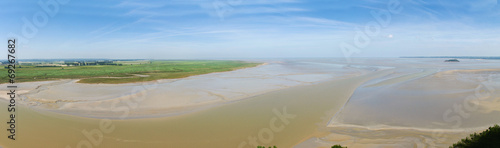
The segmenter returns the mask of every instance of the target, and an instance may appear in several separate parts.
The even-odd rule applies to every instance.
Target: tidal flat
[[[3,137],[0,141],[0,147],[32,147],[37,144],[43,147],[83,147],[87,145],[94,147],[253,147],[257,145],[285,147],[329,147],[335,144],[351,147],[369,147],[378,146],[393,147],[412,146],[419,147],[448,146],[471,133],[483,130],[488,126],[500,123],[499,114],[500,97],[498,93],[500,73],[497,60],[481,60],[467,59],[457,63],[444,63],[444,59],[368,58],[358,58],[347,64],[343,58],[333,59],[283,59],[249,60],[249,62],[268,63],[261,66],[225,72],[213,73],[176,79],[164,79],[146,82],[115,84],[87,84],[77,83],[78,79],[68,79],[38,82],[18,83],[17,140],[12,142]],[[2,94],[8,93],[5,84],[0,84]],[[4,111],[0,115],[7,120],[8,112]],[[0,105],[7,106],[7,99],[3,98]],[[2,132],[0,136],[8,137],[6,132]]]

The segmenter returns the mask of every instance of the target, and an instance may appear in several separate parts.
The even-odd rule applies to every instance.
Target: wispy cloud
[[[204,14],[205,12],[201,10],[187,10],[183,11],[169,10],[163,10],[157,11],[145,9],[134,9],[130,11],[124,14],[124,15],[135,16],[182,16],[198,14]]]
[[[299,3],[302,1],[298,0],[242,0],[242,2],[237,5],[274,5],[288,3]]]
[[[235,10],[233,14],[257,14],[282,13],[300,12],[309,11],[309,10],[301,8],[286,7],[282,8],[272,7],[254,7],[250,8],[243,8],[236,10]]]
[[[149,2],[147,3],[139,1],[123,1],[113,7],[120,7],[137,8],[156,8],[164,6],[165,4],[164,2],[158,3],[160,2]]]
[[[325,55],[342,56],[338,44],[344,41],[351,41],[356,34],[355,27],[363,30],[366,24],[376,20],[370,12],[387,10],[387,0],[370,0],[352,1],[340,0],[322,1],[288,0],[180,0],[154,1],[146,0],[104,1],[91,0],[87,1],[73,1],[61,8],[57,17],[51,18],[46,28],[40,28],[38,37],[28,47],[57,51],[62,56],[76,54],[90,56],[87,50],[96,50],[89,53],[110,53],[109,58],[118,58],[131,57],[140,58],[168,56],[164,58],[201,57],[265,57],[321,56]],[[478,51],[487,54],[497,54],[500,26],[500,7],[497,0],[464,1],[444,0],[411,0],[409,1],[400,1],[404,10],[398,14],[391,15],[391,26],[382,29],[380,35],[371,38],[372,44],[364,50],[362,56],[387,55],[391,56],[432,53],[447,55],[455,50],[471,54],[475,49],[470,51],[466,50],[476,46]],[[30,15],[40,9],[36,3],[12,1],[23,5],[26,9],[15,9]],[[23,25],[19,18],[3,14],[2,17],[12,21],[1,26],[15,27]],[[225,19],[221,21],[213,2],[219,2],[229,9],[224,13]],[[51,56],[39,50],[32,49],[33,56]],[[60,46],[52,45],[54,38],[61,42]]]

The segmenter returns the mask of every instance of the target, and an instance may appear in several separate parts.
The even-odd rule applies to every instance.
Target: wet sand
[[[100,147],[223,147],[236,147],[243,142],[248,141],[248,137],[257,137],[262,129],[270,128],[270,121],[277,116],[274,109],[282,113],[292,114],[294,118],[289,119],[288,125],[282,121],[274,125],[283,125],[284,129],[278,132],[273,132],[270,144],[282,147],[290,147],[313,134],[317,131],[317,123],[326,123],[329,117],[344,104],[357,85],[380,74],[373,74],[360,77],[329,81],[313,85],[299,86],[263,94],[240,101],[192,113],[162,118],[150,118],[119,120],[112,120],[116,128],[113,132],[105,135]],[[9,141],[3,146],[12,147],[27,147],[32,144],[44,144],[51,147],[63,147],[69,144],[76,145],[80,139],[85,139],[81,131],[86,129],[90,130],[98,127],[99,119],[78,117],[67,115],[62,115],[50,112],[43,112],[22,108],[20,114],[19,134],[24,136],[14,143]],[[266,145],[265,141],[258,140],[259,144]]]
[[[434,66],[418,65],[418,68],[397,67],[392,74],[378,79],[374,79],[358,87],[342,110],[337,113],[330,121],[328,125],[329,135],[310,139],[303,145],[315,145],[319,147],[328,147],[328,145],[339,144],[355,147],[372,147],[376,146],[389,147],[447,147],[474,132],[479,132],[486,129],[494,124],[500,123],[499,113],[500,101],[500,93],[496,90],[500,89],[500,69],[493,69],[497,67],[489,64],[480,65],[481,60],[471,60],[463,65],[455,64],[445,67],[438,64]],[[475,65],[469,67],[465,64]]]
[[[325,64],[321,65],[304,62],[295,63],[292,61],[285,63],[277,61],[272,61],[267,64],[257,67],[227,72],[207,74],[180,79],[169,79],[147,82],[123,84],[85,84],[77,83],[78,80],[64,80],[36,83],[20,83],[21,93],[19,103],[27,105],[33,108],[80,116],[99,118],[137,118],[171,116],[203,109],[248,98],[265,93],[297,86],[314,84],[324,81],[360,75],[363,70],[353,69],[347,70],[337,66]],[[129,107],[127,115],[123,116],[122,106]],[[0,93],[8,93],[5,89]],[[1,89],[6,87],[0,84]]]
[[[300,59],[296,60],[269,60],[269,65],[230,72],[203,75],[177,80],[163,80],[156,82],[140,84],[137,90],[137,84],[102,85],[77,84],[72,80],[49,82],[25,83],[25,97],[18,113],[18,138],[15,142],[0,139],[0,147],[31,147],[36,144],[51,147],[76,147],[79,142],[88,140],[81,131],[91,131],[99,128],[99,122],[110,120],[114,130],[108,133],[104,132],[102,141],[95,144],[101,147],[255,147],[253,144],[283,147],[329,147],[335,143],[350,147],[435,147],[446,147],[473,132],[483,130],[489,125],[500,122],[494,117],[498,117],[498,94],[491,90],[491,97],[476,100],[476,110],[467,112],[469,116],[465,118],[454,112],[448,115],[461,117],[460,126],[455,126],[456,122],[443,119],[443,114],[456,103],[463,103],[466,97],[475,94],[474,89],[481,84],[489,86],[494,90],[498,88],[498,75],[500,71],[495,70],[500,61],[466,60],[462,63],[444,63],[439,59],[354,59],[352,63],[343,63],[343,59]],[[122,112],[115,113],[110,107],[114,101],[118,107],[128,106],[129,115],[122,117]],[[7,112],[0,112],[0,117],[8,117]],[[6,101],[0,101],[0,106],[6,106]],[[0,136],[7,137],[3,131]],[[104,92],[91,94],[100,90]],[[171,97],[160,97],[165,94]]]

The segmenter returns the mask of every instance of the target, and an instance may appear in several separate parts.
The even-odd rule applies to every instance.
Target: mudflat
[[[259,60],[267,65],[227,72],[207,74],[178,79],[165,79],[146,82],[118,84],[82,84],[73,79],[39,82],[19,83],[20,104],[18,122],[19,142],[1,141],[3,147],[28,147],[35,144],[54,147],[76,147],[87,142],[94,146],[109,147],[203,147],[257,147],[254,145],[275,145],[279,147],[328,147],[334,144],[355,147],[369,147],[377,145],[398,147],[403,146],[447,146],[473,132],[482,130],[486,127],[499,122],[496,118],[500,114],[498,107],[500,98],[497,92],[500,71],[495,68],[499,61],[489,60],[464,60],[460,63],[443,63],[441,59],[363,58],[346,64],[343,59],[309,59]],[[454,106],[461,106],[462,113],[456,110]],[[7,116],[4,111],[0,115]],[[7,101],[1,101],[3,106]]]

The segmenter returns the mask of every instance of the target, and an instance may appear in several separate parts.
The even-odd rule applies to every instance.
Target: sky
[[[499,0],[479,0],[475,1],[455,0],[236,0],[165,0],[161,1],[143,0],[87,0],[83,1],[71,0],[12,0],[0,2],[1,10],[0,34],[4,36],[4,40],[15,37],[18,41],[17,57],[23,59],[85,58],[140,59],[162,59],[275,58],[316,57],[388,57],[411,56],[500,56],[500,9]]]

